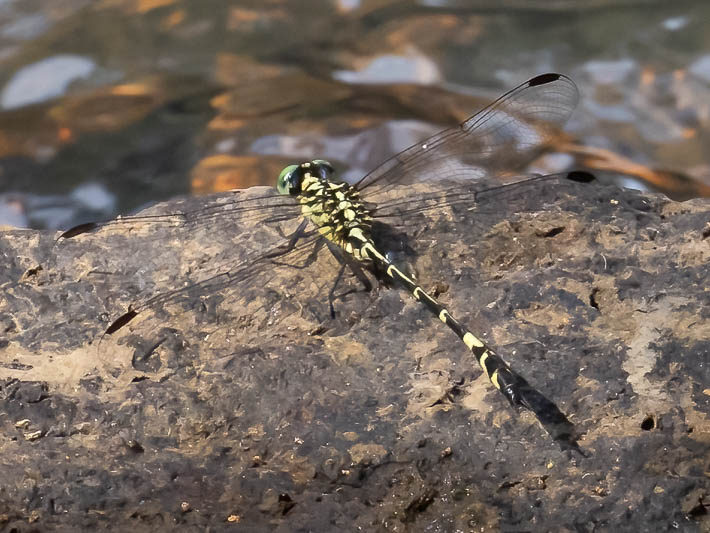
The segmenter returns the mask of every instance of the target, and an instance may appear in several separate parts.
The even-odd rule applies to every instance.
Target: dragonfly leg
[[[353,274],[363,285],[365,291],[372,292],[372,284],[359,263],[348,254],[343,253],[341,248],[327,241],[326,242],[329,250],[341,266],[338,274],[329,292],[328,300],[331,318],[335,318],[335,310],[334,308],[335,292],[342,277],[347,266]]]
[[[331,319],[335,319],[335,310],[334,305],[335,291],[338,285],[347,266],[345,263],[342,263],[340,267],[337,275],[328,294],[328,302]]]
[[[303,219],[296,230],[289,235],[285,235],[280,229],[278,231],[282,237],[289,239],[288,244],[278,247],[275,251],[263,256],[267,258],[276,257],[287,253],[294,249],[298,241],[313,234],[315,232],[305,232],[308,220]]]

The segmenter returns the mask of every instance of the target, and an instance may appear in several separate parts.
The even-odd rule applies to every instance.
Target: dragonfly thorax
[[[297,197],[301,206],[302,214],[318,227],[318,231],[325,237],[359,260],[366,260],[370,257],[363,251],[364,245],[372,242],[370,236],[372,221],[370,209],[360,200],[358,191],[348,183],[330,180],[334,170],[328,161],[315,160],[298,165],[290,165],[281,172],[278,180],[277,187],[280,193]]]

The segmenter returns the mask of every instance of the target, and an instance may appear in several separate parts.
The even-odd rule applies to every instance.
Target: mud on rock
[[[289,228],[256,226],[245,212],[191,227],[155,224],[145,229],[101,231],[58,242],[56,234],[12,230],[0,234],[0,250],[5,266],[0,274],[0,527],[8,531],[86,530],[303,531],[708,531],[710,498],[710,250],[708,201],[677,202],[613,188],[551,187],[537,189],[532,209],[505,200],[474,211],[463,207],[421,216],[401,232],[422,245],[406,260],[426,289],[435,289],[454,315],[485,337],[528,381],[557,403],[577,427],[582,454],[561,450],[529,413],[514,411],[488,383],[463,345],[404,292],[380,285],[368,293],[356,279],[345,279],[335,292],[335,319],[328,314],[327,294],[339,266],[325,251],[305,268],[306,248],[279,264],[264,262],[242,279],[205,280],[282,243]],[[202,281],[201,285],[139,315],[113,335],[102,335],[109,323],[145,298]],[[150,214],[228,205],[229,195],[160,204]]]

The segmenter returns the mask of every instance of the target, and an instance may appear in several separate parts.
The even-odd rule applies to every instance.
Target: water
[[[710,40],[704,21],[710,20],[710,6],[705,2],[597,2],[591,3],[553,2],[487,2],[422,1],[414,3],[329,0],[302,2],[205,2],[201,0],[116,0],[108,3],[79,0],[3,0],[0,11],[0,225],[63,228],[90,219],[111,217],[169,197],[273,182],[285,163],[325,156],[354,178],[416,139],[465,118],[491,98],[531,76],[548,71],[564,72],[577,81],[584,97],[568,128],[579,144],[605,150],[547,158],[536,164],[539,170],[555,170],[571,161],[610,169],[605,175],[639,167],[673,171],[649,176],[680,199],[707,193],[686,177],[710,182],[710,156],[707,151],[710,127]],[[625,185],[648,186],[647,182],[626,180]]]

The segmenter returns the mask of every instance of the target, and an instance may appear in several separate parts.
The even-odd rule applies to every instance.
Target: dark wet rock
[[[327,295],[339,266],[325,250],[308,266],[309,248],[261,264],[253,261],[296,227],[284,222],[279,230],[256,222],[273,208],[145,226],[117,226],[55,242],[57,234],[14,230],[1,234],[0,365],[0,527],[10,530],[124,530],[355,531],[473,531],[707,531],[710,495],[710,307],[707,224],[710,212],[708,201],[675,203],[658,196],[578,184],[559,186],[547,182],[516,197],[495,198],[472,211],[460,206],[441,214],[413,214],[392,243],[408,239],[419,256],[405,258],[425,287],[439,293],[453,314],[486,337],[525,378],[557,404],[576,426],[582,453],[561,450],[529,412],[515,412],[481,375],[472,357],[450,332],[403,292],[381,286],[368,293],[356,279],[344,279],[335,291],[336,318],[330,318]],[[231,194],[155,206],[153,214],[220,206]],[[149,309],[141,307],[151,296],[184,287],[186,282],[202,282]],[[138,314],[111,335],[101,335],[132,304]],[[232,277],[208,278],[231,268]],[[264,189],[253,189],[245,197],[264,195]]]

